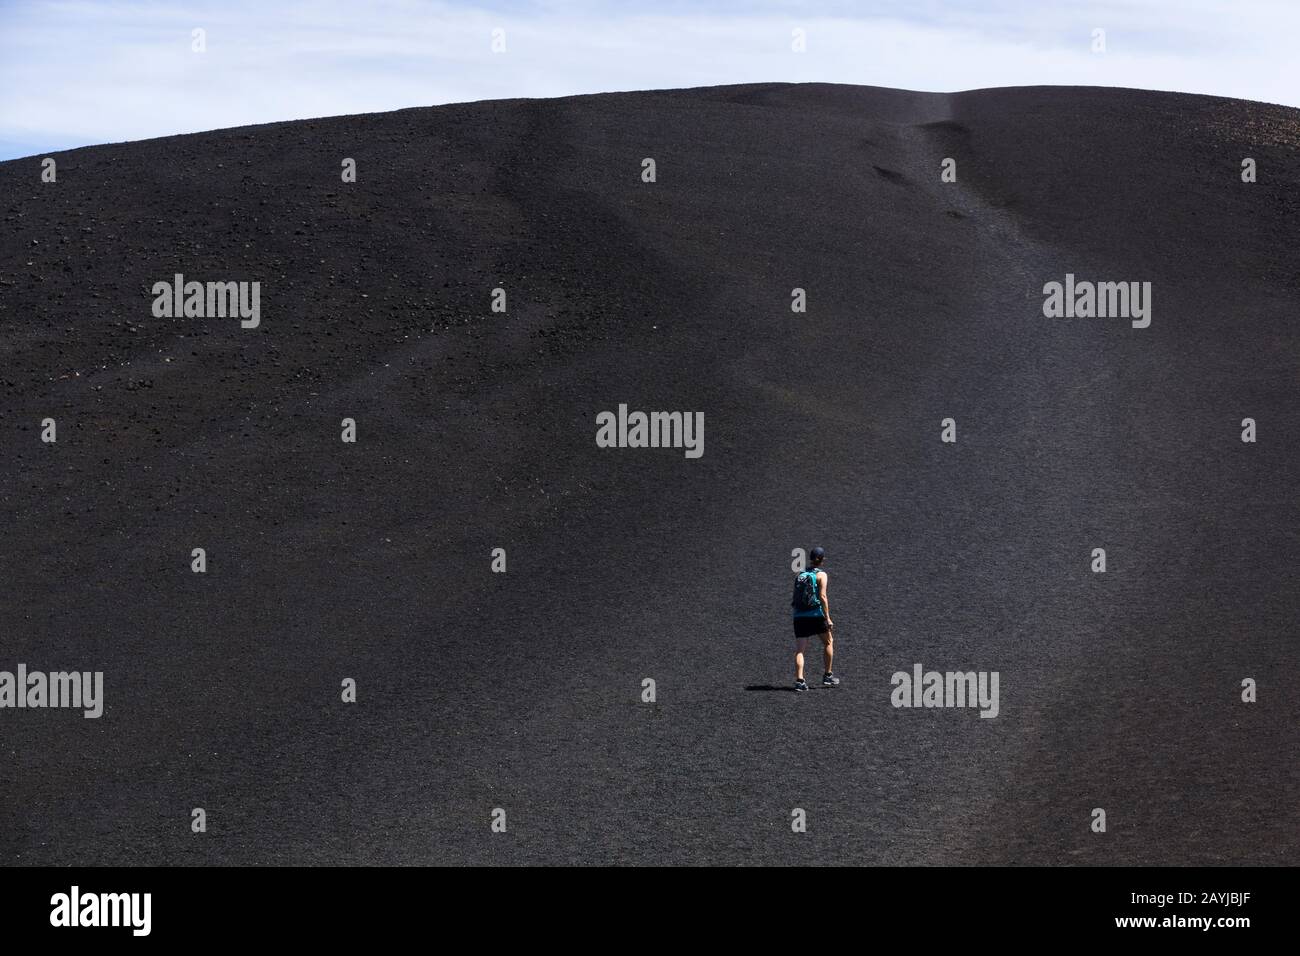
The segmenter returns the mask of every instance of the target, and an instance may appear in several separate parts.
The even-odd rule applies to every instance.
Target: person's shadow
[[[793,685],[752,684],[743,688],[747,691],[778,691],[795,692]]]

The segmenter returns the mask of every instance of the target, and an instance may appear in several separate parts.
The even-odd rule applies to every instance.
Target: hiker
[[[822,547],[814,547],[809,554],[809,567],[796,576],[792,602],[795,640],[796,691],[808,691],[809,687],[804,678],[804,656],[811,637],[820,636],[823,646],[825,669],[822,684],[827,687],[837,686],[841,681],[833,675],[833,622],[830,615],[827,597],[828,574],[822,567],[826,554]]]

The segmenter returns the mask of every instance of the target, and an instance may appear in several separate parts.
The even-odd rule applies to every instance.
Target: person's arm
[[[826,619],[828,628],[833,628],[833,622],[831,618],[827,596],[828,576],[827,572],[818,572],[819,599],[821,603],[824,615]]]

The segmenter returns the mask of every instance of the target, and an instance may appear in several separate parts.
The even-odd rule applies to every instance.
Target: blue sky
[[[483,99],[770,81],[824,81],[946,91],[994,86],[1052,84],[1122,86],[1217,94],[1300,106],[1300,67],[1293,49],[1300,34],[1300,3],[1295,0],[1113,0],[1051,3],[1032,0],[908,0],[797,2],[523,2],[472,4],[423,0],[301,0],[201,0],[0,0],[0,160],[78,146],[266,122]],[[205,30],[206,52],[192,50],[194,29]],[[791,50],[794,30],[804,30],[806,53]],[[1105,30],[1105,53],[1092,52],[1095,29]],[[493,30],[504,31],[504,53],[492,50]]]

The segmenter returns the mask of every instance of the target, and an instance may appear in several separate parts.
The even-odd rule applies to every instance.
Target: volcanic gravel
[[[10,864],[1193,864],[1300,863],[1299,580],[1300,110],[1234,100],[1118,89],[1024,88],[929,94],[850,86],[773,84],[456,105],[241,128],[55,153],[57,183],[41,183],[41,156],[0,163],[1,669],[103,671],[104,711],[0,709],[0,858]],[[792,694],[791,550],[825,546],[842,686],[824,691],[814,650],[812,694]],[[596,415],[619,408],[704,412],[705,451],[597,447]],[[1000,673],[998,717],[969,708],[894,708],[891,674],[924,669]],[[1079,280],[1152,282],[1152,320],[1044,317],[1044,283]],[[228,317],[154,317],[152,285],[185,280],[260,282],[260,325]]]

